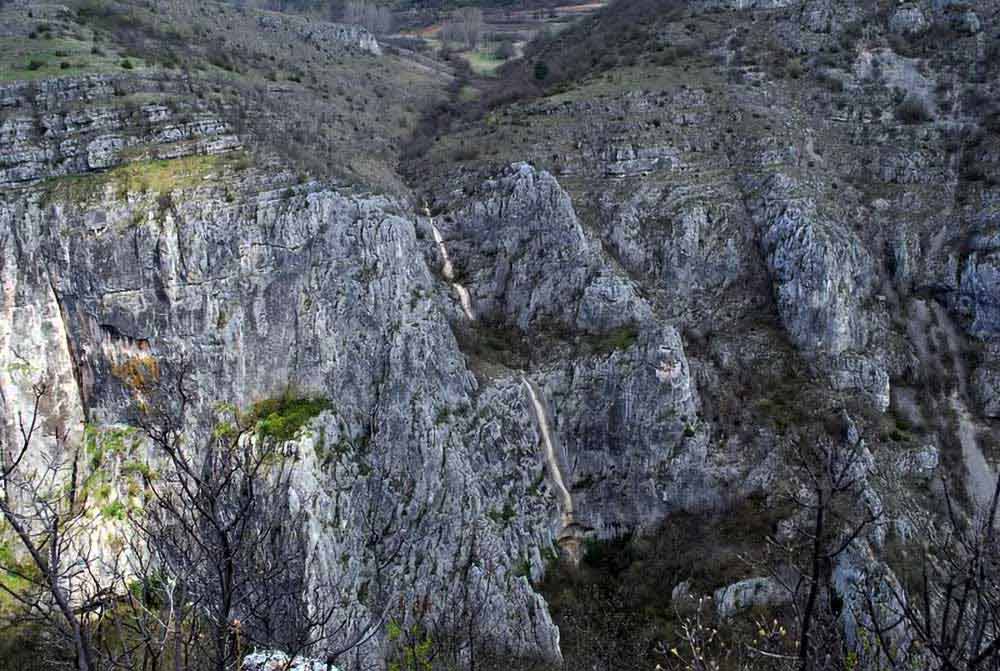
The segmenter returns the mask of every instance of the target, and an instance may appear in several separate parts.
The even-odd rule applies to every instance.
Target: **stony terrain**
[[[19,3],[2,9],[4,40],[24,41],[42,19],[63,39],[104,45],[102,55],[59,71],[3,69],[0,85],[0,416],[6,441],[13,441],[36,379],[49,379],[44,446],[62,432],[131,423],[146,383],[191,367],[201,409],[187,427],[193,442],[210,432],[206,412],[220,401],[244,405],[290,392],[331,401],[296,441],[295,494],[309,508],[310,585],[347,584],[340,619],[365,622],[367,587],[381,570],[379,543],[403,549],[392,560],[391,600],[443,630],[454,613],[474,612],[468,639],[523,663],[557,664],[567,655],[543,589],[547,576],[624,536],[654,536],[677,520],[710,519],[774,533],[797,520],[782,505],[795,446],[816,435],[862,449],[868,457],[863,507],[887,515],[839,557],[834,573],[840,597],[851,603],[866,565],[885,565],[889,583],[916,544],[898,518],[907,505],[934,509],[947,482],[968,509],[989,501],[1000,441],[1000,6],[919,2],[897,5],[816,0],[725,4],[708,0],[654,13],[628,51],[577,72],[559,59],[559,37],[530,56],[564,79],[531,98],[462,117],[418,156],[400,157],[418,113],[446,100],[448,74],[389,53],[361,29],[188,1],[138,6],[127,25],[117,13]],[[714,576],[683,566],[663,592],[716,594],[720,614],[785,604],[784,596],[736,555],[764,544],[758,536],[745,546],[719,547]],[[223,62],[207,46],[181,66],[163,26],[187,24],[202,11],[218,15],[199,24],[203,46],[226,36],[233,58]],[[355,661],[377,659],[390,643],[385,630],[356,651]],[[374,518],[385,536],[370,541]],[[647,650],[628,663],[645,668]]]

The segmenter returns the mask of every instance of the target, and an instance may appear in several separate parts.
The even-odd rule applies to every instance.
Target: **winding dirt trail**
[[[932,300],[930,305],[939,328],[945,339],[949,354],[952,360],[953,370],[958,382],[958,387],[951,394],[949,402],[958,422],[958,436],[968,477],[966,487],[971,498],[981,509],[987,509],[991,503],[998,476],[996,469],[988,462],[977,438],[977,426],[968,406],[968,371],[962,351],[961,339],[957,328],[943,306]]]
[[[996,471],[989,463],[979,445],[976,435],[976,426],[973,419],[964,402],[960,398],[957,392],[953,392],[950,400],[951,406],[956,415],[958,426],[958,436],[960,443],[968,477],[966,485],[969,494],[978,506],[983,509],[988,509],[991,502],[998,475]]]

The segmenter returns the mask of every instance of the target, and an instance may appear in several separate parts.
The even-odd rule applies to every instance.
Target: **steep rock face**
[[[85,199],[55,183],[6,195],[0,210],[4,228],[5,362],[23,356],[60,387],[50,412],[79,429],[84,417],[97,424],[127,423],[142,386],[129,371],[140,364],[167,376],[183,359],[191,369],[201,409],[223,400],[243,404],[294,389],[331,398],[332,404],[297,446],[296,500],[309,507],[310,581],[320,592],[333,575],[353,593],[373,579],[365,522],[376,509],[406,549],[394,564],[393,598],[412,600],[429,596],[444,609],[471,598],[484,605],[483,639],[518,656],[559,659],[558,637],[543,600],[513,568],[524,561],[538,578],[560,527],[560,504],[542,455],[541,434],[520,376],[501,377],[482,387],[469,372],[442,310],[446,286],[436,280],[425,263],[412,221],[398,204],[383,198],[346,196],[308,185],[294,189],[261,190],[260,176],[223,155],[205,158],[200,178],[172,192],[118,195],[110,173],[89,174]],[[626,349],[532,373],[550,413],[581,525],[603,537],[654,525],[669,511],[719,506],[722,488],[746,473],[712,461],[696,417],[699,405],[682,343],[674,328],[647,325]],[[587,295],[602,288],[599,258],[584,251],[545,266],[558,283],[567,280],[581,256],[598,275],[564,317],[589,328],[607,327],[612,315],[591,320]],[[557,185],[546,176],[521,192],[523,221],[544,221]],[[27,379],[3,386],[5,434],[12,437],[17,413],[28,409]],[[361,624],[375,606],[358,601],[345,606],[341,617]],[[477,556],[499,562],[488,572],[462,573]],[[624,317],[641,322],[650,309],[626,293],[635,309]],[[192,441],[210,427],[191,419]],[[514,275],[527,271],[528,255],[510,267]],[[366,654],[376,655],[377,637]]]
[[[792,192],[796,185],[780,174],[769,181],[758,216],[762,226],[761,246],[766,258],[780,315],[791,340],[803,350],[820,353],[839,354],[847,350],[864,348],[868,340],[866,324],[862,316],[861,304],[871,294],[875,277],[872,261],[860,243],[847,233],[817,216],[814,204],[793,197]]]
[[[276,13],[266,13],[259,16],[257,20],[260,27],[265,31],[275,32],[288,31],[321,46],[331,42],[353,47],[376,56],[382,55],[381,48],[376,39],[369,31],[360,26],[306,20],[302,18]]]
[[[689,305],[716,303],[715,297],[740,283],[757,285],[755,256],[751,253],[753,242],[744,213],[730,205],[731,200],[738,200],[739,194],[731,185],[714,183],[703,195],[668,179],[666,185],[641,185],[629,191],[626,185],[602,195],[598,203],[604,237],[609,250],[627,272],[652,284],[662,296],[662,304],[679,313]],[[762,296],[750,298],[760,303]]]
[[[724,506],[728,496],[744,496],[764,486],[774,465],[754,460],[739,441],[717,446],[701,416],[701,404],[681,338],[676,328],[660,323],[631,280],[614,263],[579,222],[565,192],[551,175],[522,164],[503,169],[498,176],[482,183],[448,215],[437,218],[456,280],[467,283],[477,320],[512,326],[533,336],[544,334],[590,344],[587,355],[551,357],[529,374],[548,420],[569,502],[560,506],[584,532],[610,539],[635,529],[652,529],[670,512],[715,510]]]
[[[22,265],[26,259],[18,250],[14,210],[0,206],[0,282],[2,286],[2,305],[0,315],[0,396],[2,400],[3,436],[5,445],[18,445],[18,427],[22,420],[30,426],[34,401],[33,385],[41,377],[50,390],[42,400],[41,413],[47,420],[35,439],[35,448],[29,458],[57,449],[61,435],[75,442],[81,439],[84,420],[84,402],[78,384],[71,348],[73,344],[65,327],[63,309],[54,285],[54,278],[44,265]]]
[[[862,663],[873,665],[878,663],[881,653],[878,648],[864,644],[867,634],[874,627],[880,627],[895,650],[907,651],[914,641],[913,633],[902,622],[901,614],[906,607],[905,601],[901,604],[896,595],[906,594],[904,588],[892,570],[878,560],[870,544],[864,541],[855,541],[837,558],[833,568],[832,581],[834,588],[846,606],[841,612],[840,620],[848,645],[857,650]],[[868,609],[862,604],[867,597],[878,605],[878,609]],[[878,613],[879,621],[873,621],[872,612]]]
[[[333,408],[314,423],[315,440],[303,444],[297,498],[312,507],[310,544],[318,589],[334,574],[353,595],[371,578],[372,558],[363,522],[374,510],[383,515],[406,549],[393,565],[400,579],[388,596],[408,602],[430,595],[443,607],[471,597],[489,605],[480,624],[483,640],[516,656],[559,660],[558,636],[543,601],[513,569],[526,555],[538,572],[549,537],[550,502],[544,491],[525,496],[542,467],[532,415],[519,385],[480,395],[443,315],[440,290],[421,255],[412,220],[390,199],[341,195],[315,186],[270,190],[267,178],[245,167],[239,153],[167,162],[182,174],[159,175],[153,184],[172,183],[176,189],[119,192],[115,171],[85,175],[68,186],[59,180],[3,195],[0,218],[3,222],[4,364],[15,364],[24,356],[32,374],[3,383],[4,436],[14,439],[18,413],[30,412],[30,382],[44,378],[55,384],[46,441],[65,425],[126,423],[146,381],[133,375],[166,376],[184,360],[191,371],[199,411],[188,420],[192,441],[205,434],[204,413],[220,400],[243,405],[290,390],[330,398]],[[497,562],[490,573],[457,577],[479,555]],[[348,608],[344,617],[376,607],[360,601]],[[130,170],[161,170],[160,163],[138,162]],[[375,655],[381,639],[375,637],[366,654]]]
[[[466,277],[476,312],[488,321],[508,323],[524,330],[545,324],[592,333],[599,333],[648,320],[651,315],[649,307],[636,293],[634,286],[606,265],[580,225],[568,196],[549,173],[537,171],[525,164],[513,166],[481,185],[472,201],[442,222],[446,238],[455,238],[448,245],[455,259],[459,275]]]
[[[763,181],[760,200],[751,206],[754,218],[761,228],[761,244],[781,321],[792,342],[802,351],[816,358],[820,368],[829,376],[834,389],[859,392],[870,398],[878,410],[885,410],[890,402],[889,376],[878,354],[879,321],[884,320],[884,308],[871,307],[879,278],[874,261],[860,240],[842,227],[821,217],[815,204],[796,182],[781,174],[776,174]]]
[[[559,661],[559,634],[528,578],[540,579],[566,525],[566,507],[555,481],[568,483],[580,531],[610,538],[626,530],[653,527],[670,511],[718,508],[728,487],[758,489],[763,481],[730,451],[714,453],[698,417],[698,396],[679,332],[653,322],[651,308],[583,230],[564,191],[551,175],[520,165],[502,171],[442,224],[459,273],[483,318],[538,332],[553,327],[608,342],[582,358],[553,359],[543,369],[476,379],[451,330],[450,285],[436,276],[416,229],[426,224],[391,198],[341,193],[315,183],[291,185],[285,173],[260,166],[234,144],[214,145],[212,138],[232,137],[226,124],[206,114],[197,122],[207,141],[181,129],[170,109],[90,112],[71,123],[56,86],[45,95],[11,95],[27,118],[51,104],[56,122],[43,134],[30,129],[8,135],[10,145],[30,149],[10,173],[17,184],[0,198],[0,253],[3,287],[2,363],[21,372],[2,381],[4,436],[14,439],[18,414],[29,411],[31,382],[52,382],[43,439],[50,447],[67,428],[78,435],[85,421],[99,426],[128,424],[148,386],[187,368],[197,408],[186,421],[190,441],[200,441],[210,428],[210,409],[219,401],[243,405],[292,391],[331,399],[331,405],[296,442],[294,506],[307,506],[310,594],[350,593],[337,618],[359,628],[371,622],[381,606],[360,596],[372,590],[378,559],[370,541],[371,516],[381,519],[385,544],[399,544],[380,602],[433,602],[436,626],[447,629],[449,614],[475,607],[480,643],[520,657]],[[101,162],[60,148],[94,145],[116,146]],[[551,431],[559,450],[554,467],[544,450],[543,432]],[[382,653],[383,631],[358,654],[371,660]],[[84,91],[113,84],[99,77],[87,81]],[[529,387],[545,411],[538,415]]]
[[[977,17],[962,18],[968,8],[941,2],[906,3],[877,11],[850,1],[811,0],[781,12],[666,18],[649,31],[651,45],[626,69],[604,77],[600,68],[543,98],[511,105],[490,115],[487,123],[439,141],[438,166],[458,145],[481,150],[481,155],[444,174],[438,193],[474,192],[486,167],[527,158],[561,176],[586,235],[599,239],[606,263],[628,275],[661,320],[665,314],[684,337],[685,359],[699,392],[689,437],[680,438],[662,425],[645,426],[626,441],[616,429],[621,398],[643,399],[641,383],[621,394],[622,374],[643,346],[576,362],[571,375],[545,360],[542,389],[555,422],[578,520],[601,530],[610,526],[589,512],[616,503],[607,493],[623,481],[609,475],[612,451],[625,464],[648,458],[647,472],[667,454],[703,464],[689,479],[740,468],[739,452],[768,442],[767,429],[774,427],[773,453],[789,456],[788,428],[807,425],[812,407],[830,413],[849,404],[875,458],[895,462],[889,484],[873,477],[859,504],[890,518],[838,558],[836,589],[845,603],[859,604],[866,578],[882,572],[879,599],[902,588],[883,562],[887,538],[914,533],[895,514],[907,515],[893,486],[921,493],[914,509],[938,505],[932,482],[946,477],[981,501],[979,483],[993,476],[975,441],[996,429],[972,416],[965,404],[974,397],[984,415],[996,414],[997,356],[983,345],[995,338],[997,284],[994,234],[997,197],[995,128],[996,60],[984,45],[995,33],[996,2],[974,7]],[[692,59],[661,54],[663,45],[684,49],[686,31],[708,45]],[[864,624],[845,606],[841,624],[860,653]],[[699,489],[709,498],[716,490],[707,476]],[[651,476],[648,489],[675,495]],[[901,626],[889,634],[905,646],[906,633]],[[752,473],[727,480],[742,484],[755,480]],[[621,501],[643,497],[624,487]],[[977,368],[969,377],[965,360],[975,360]],[[700,67],[709,54],[717,66]],[[979,107],[965,103],[974,91]],[[600,389],[587,395],[585,382]]]
[[[995,366],[985,366],[977,369],[973,375],[972,381],[973,393],[981,413],[986,417],[995,418],[1000,417],[1000,369]]]
[[[566,457],[568,485],[573,496],[577,522],[609,539],[633,529],[651,529],[671,511],[712,509],[721,505],[721,490],[739,477],[712,461],[707,433],[699,424],[699,401],[681,339],[671,326],[643,330],[632,347],[606,355],[580,360],[565,368],[546,371],[541,386],[551,405],[555,429]],[[735,459],[729,466],[737,470]]]
[[[972,335],[985,340],[995,339],[1000,332],[1000,233],[974,235],[970,242],[971,253],[966,258],[961,273],[958,292],[959,307],[969,319],[968,331]]]
[[[9,111],[0,122],[0,188],[24,182],[109,168],[143,157],[165,159],[191,154],[219,153],[241,147],[241,142],[218,117],[184,103],[173,109],[162,104],[108,105],[108,99],[154,91],[158,93],[183,93],[186,89],[181,82],[160,76],[143,77],[97,75],[85,78],[21,83],[0,87],[0,108]]]

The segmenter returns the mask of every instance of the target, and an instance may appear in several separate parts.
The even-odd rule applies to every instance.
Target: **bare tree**
[[[915,512],[909,517],[923,541],[918,575],[908,594],[893,582],[882,581],[878,572],[873,572],[866,584],[864,605],[870,621],[879,622],[878,615],[888,612],[895,616],[888,624],[872,629],[873,639],[891,666],[897,668],[923,658],[924,666],[950,671],[971,671],[1000,668],[1000,546],[996,534],[1000,479],[996,483],[989,508],[976,510],[969,520],[957,507],[942,477],[945,502],[943,520]],[[885,632],[902,624],[918,644],[901,650]]]
[[[465,7],[456,11],[450,20],[443,24],[441,30],[441,39],[447,44],[458,44],[470,49],[476,48],[482,39],[483,21],[482,9],[475,7]]]
[[[798,666],[801,671],[834,665],[842,651],[843,641],[834,606],[838,599],[831,581],[834,563],[866,530],[870,530],[883,517],[881,508],[872,506],[866,501],[865,492],[869,456],[863,442],[856,436],[851,436],[850,421],[844,414],[841,420],[846,424],[844,440],[825,435],[796,438],[794,470],[801,487],[789,494],[799,513],[799,520],[790,536],[782,540],[770,539],[765,570],[791,594],[796,623]]]
[[[464,29],[465,35],[465,43],[470,48],[475,48],[479,43],[482,37],[483,21],[483,14],[481,9],[477,7],[464,7],[458,10],[458,14],[460,22]]]
[[[361,646],[381,631],[391,604],[389,595],[396,578],[395,568],[406,539],[381,471],[374,468],[366,479],[359,524],[366,539],[360,560],[368,572],[364,603],[356,604],[357,588],[351,575],[331,569],[317,570],[306,533],[307,515],[312,506],[308,493],[296,489],[297,506],[290,504],[296,454],[287,432],[270,428],[268,411],[256,407],[244,412],[232,406],[219,406],[203,425],[212,427],[208,439],[192,442],[188,420],[198,408],[188,383],[188,364],[181,361],[171,383],[164,383],[137,412],[137,420],[163,464],[145,484],[150,503],[135,521],[160,582],[171,585],[181,612],[160,620],[174,622],[175,659],[208,658],[214,671],[223,671],[238,663],[249,645],[282,650],[292,659],[301,654],[321,657],[330,664]],[[204,628],[206,636],[194,635]]]
[[[141,515],[133,519],[158,570],[178,585],[186,611],[178,619],[191,627],[207,627],[207,637],[196,637],[199,657],[210,659],[212,668],[223,671],[234,666],[249,641],[290,649],[302,644],[313,624],[303,601],[304,551],[301,514],[292,513],[289,504],[292,458],[285,442],[258,430],[257,416],[226,405],[206,424],[212,427],[210,436],[202,442],[193,441],[186,421],[195,408],[187,382],[186,364],[181,363],[174,384],[159,390],[157,399],[137,413],[139,423],[163,464],[144,484],[150,501]]]
[[[380,35],[390,33],[394,24],[391,11],[388,7],[380,5],[370,0],[349,0],[345,3],[341,21],[345,23],[362,26],[374,34]]]
[[[378,470],[367,476],[359,522],[365,537],[363,562],[369,574],[363,608],[350,606],[358,592],[351,575],[314,573],[309,581],[305,517],[311,501],[300,498],[295,510],[290,503],[294,455],[288,435],[276,430],[257,412],[222,406],[201,419],[208,436],[197,441],[198,429],[187,421],[205,405],[195,400],[187,382],[189,364],[181,362],[175,375],[149,376],[137,390],[133,427],[88,430],[79,445],[60,432],[51,450],[38,449],[48,384],[35,384],[31,416],[18,418],[20,441],[0,446],[0,514],[17,542],[14,551],[0,553],[0,568],[27,585],[20,589],[0,580],[0,589],[19,604],[18,623],[35,622],[53,628],[66,642],[77,671],[104,669],[192,671],[203,667],[223,671],[234,668],[251,645],[286,651],[292,659],[308,651],[332,662],[368,641],[383,629],[406,535],[387,498],[392,496]],[[128,497],[106,493],[128,483]],[[114,547],[108,545],[109,531],[114,531]]]
[[[683,598],[691,603],[674,604],[675,614],[679,623],[677,643],[668,649],[663,643],[658,645],[657,652],[671,667],[686,671],[717,671],[722,668],[744,671],[792,671],[798,663],[797,657],[788,653],[785,627],[777,621],[757,616],[753,623],[757,634],[755,638],[731,640],[721,629],[714,613],[714,606],[704,597],[698,598],[688,595]]]
[[[17,424],[19,439],[14,445],[0,445],[0,512],[16,539],[16,549],[0,569],[28,584],[25,590],[13,589],[0,581],[0,588],[24,609],[26,617],[36,618],[51,627],[70,643],[74,652],[76,668],[80,671],[93,671],[96,667],[92,639],[83,617],[104,597],[100,590],[86,590],[83,579],[89,576],[88,558],[92,547],[88,542],[89,528],[84,500],[79,491],[78,466],[79,449],[70,449],[65,431],[57,432],[53,448],[46,454],[33,444],[41,429],[41,406],[49,391],[48,375],[32,386],[33,399],[29,418],[18,413]]]

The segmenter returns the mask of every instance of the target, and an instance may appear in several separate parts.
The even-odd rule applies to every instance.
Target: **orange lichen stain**
[[[111,371],[114,376],[135,391],[147,390],[160,379],[160,371],[158,363],[152,355],[135,355],[113,364]]]

